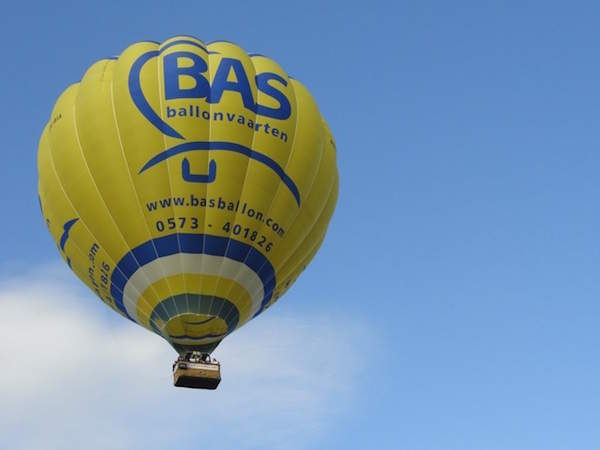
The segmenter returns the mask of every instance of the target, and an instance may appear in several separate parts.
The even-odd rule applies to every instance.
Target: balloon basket
[[[213,390],[217,388],[221,380],[220,371],[220,363],[206,353],[194,352],[190,352],[180,356],[174,363],[173,367],[174,385],[178,387],[184,387],[200,389],[209,389]]]

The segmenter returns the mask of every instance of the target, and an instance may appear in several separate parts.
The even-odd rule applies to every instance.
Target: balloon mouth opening
[[[209,353],[213,351],[219,343],[228,333],[228,328],[227,324],[221,317],[214,315],[188,311],[171,317],[167,321],[163,323],[160,330],[161,334],[180,354],[192,351],[197,351],[205,353]]]
[[[149,323],[154,332],[169,342],[178,352],[185,351],[205,351],[214,349],[223,338],[236,329],[239,322],[239,311],[237,306],[229,300],[212,295],[206,295],[188,292],[169,297],[155,305],[150,315]]]

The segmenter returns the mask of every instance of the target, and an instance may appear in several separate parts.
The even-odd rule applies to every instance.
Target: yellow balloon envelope
[[[288,289],[319,249],[337,201],[338,179],[334,139],[309,92],[301,83],[289,77],[277,63],[263,55],[251,55],[232,43],[220,41],[207,44],[190,36],[178,36],[161,43],[144,41],[131,45],[117,58],[100,60],[90,67],[81,81],[67,88],[58,99],[42,135],[38,150],[39,194],[42,213],[63,258],[80,279],[116,312],[165,338],[180,353],[195,351],[210,353],[223,338],[269,307]]]

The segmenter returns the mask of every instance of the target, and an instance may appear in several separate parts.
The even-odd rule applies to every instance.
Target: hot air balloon
[[[119,57],[102,59],[91,66],[80,81],[70,86],[59,96],[38,145],[39,203],[50,232],[68,266],[98,297],[117,313],[166,339],[180,355],[174,365],[175,385],[215,389],[220,380],[220,365],[209,355],[225,337],[270,307],[284,294],[315,255],[324,239],[339,193],[334,139],[309,91],[271,59],[260,54],[248,54],[234,43],[219,41],[206,44],[191,36],[177,36],[162,42],[142,41],[129,46]]]

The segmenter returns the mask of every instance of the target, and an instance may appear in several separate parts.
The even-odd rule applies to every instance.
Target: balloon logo
[[[195,351],[210,353],[229,334],[271,306],[289,288],[319,249],[334,210],[339,187],[334,139],[306,87],[288,76],[276,62],[262,55],[250,55],[233,43],[218,41],[207,45],[193,37],[179,36],[160,43],[146,41],[133,44],[117,58],[99,60],[88,69],[81,81],[68,87],[59,97],[40,139],[38,157],[40,208],[61,254],[74,273],[108,305],[118,313],[166,339],[180,353]]]

